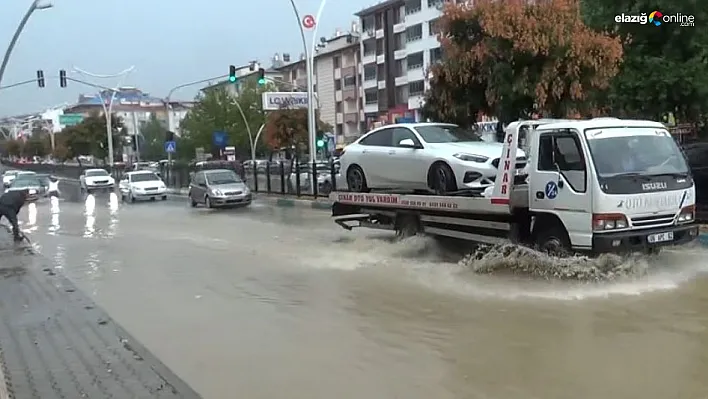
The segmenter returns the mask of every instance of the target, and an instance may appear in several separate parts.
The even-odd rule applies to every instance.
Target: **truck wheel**
[[[428,174],[429,186],[437,195],[445,195],[458,190],[456,179],[452,170],[446,163],[438,162],[431,166]]]
[[[370,191],[368,187],[365,175],[362,169],[357,165],[353,165],[348,168],[346,176],[347,183],[349,191],[354,192],[366,193]]]
[[[548,253],[549,255],[561,257],[569,256],[572,251],[570,240],[567,232],[563,226],[557,222],[546,227],[539,231],[535,231],[535,245],[538,250]]]
[[[420,226],[418,218],[416,216],[408,214],[403,214],[401,215],[397,215],[395,224],[395,228],[396,236],[401,239],[411,237],[417,235],[420,231]]]

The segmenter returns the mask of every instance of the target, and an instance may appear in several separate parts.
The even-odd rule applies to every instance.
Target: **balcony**
[[[375,33],[375,38],[379,39],[384,37],[385,34],[383,29],[377,29]]]
[[[337,124],[341,124],[344,123],[344,117],[342,113],[341,112],[337,112],[336,115],[336,122]]]
[[[401,21],[393,26],[393,32],[396,33],[400,33],[405,31],[407,26],[405,22],[405,20],[401,20]]]
[[[362,64],[365,65],[369,64],[377,62],[376,61],[376,54],[374,53],[367,53],[363,55]]]
[[[356,112],[352,112],[348,113],[345,113],[344,116],[344,123],[357,123],[358,121],[358,113]]]
[[[357,72],[356,66],[352,65],[352,66],[341,67],[341,76],[347,77],[348,76],[354,76],[358,73]]]
[[[341,92],[341,96],[344,101],[349,101],[358,99],[357,98],[357,92],[355,87],[353,86],[349,86],[351,87],[345,87]],[[342,100],[337,100],[340,101]]]
[[[385,55],[383,54],[379,55],[377,55],[376,59],[376,63],[379,64],[381,64],[385,62]]]
[[[374,77],[374,79],[366,80],[363,83],[363,88],[366,89],[373,88],[377,87],[377,81]]]
[[[416,93],[414,94],[409,96],[408,101],[408,108],[411,109],[417,109],[422,108],[424,100],[423,93]]]
[[[293,82],[296,87],[295,88],[295,89],[300,90],[307,90],[307,79],[305,78],[298,78]]]
[[[398,86],[408,84],[408,79],[407,75],[402,75],[404,76],[396,77],[395,80],[395,85]]]
[[[375,36],[375,32],[373,29],[369,29],[364,32],[363,33],[363,39],[367,39],[374,38]]]
[[[386,82],[382,80],[383,81],[378,81],[378,89],[385,89],[386,87]]]
[[[376,103],[368,103],[364,105],[364,109],[363,110],[365,114],[377,113],[379,110],[378,102],[374,102]]]
[[[422,67],[422,65],[421,64],[420,68],[411,69],[407,71],[407,76],[408,80],[412,82],[422,80],[424,80],[426,76],[425,71]]]
[[[394,58],[395,60],[399,60],[407,57],[408,53],[406,49],[404,48],[394,51]]]
[[[342,75],[342,73],[341,68],[336,68],[334,71],[334,79],[341,79]]]
[[[335,93],[335,101],[339,102],[342,101],[342,91],[340,90],[336,90]]]

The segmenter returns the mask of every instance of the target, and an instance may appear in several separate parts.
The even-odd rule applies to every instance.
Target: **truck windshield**
[[[647,128],[643,127],[631,128],[623,127],[617,128],[589,129],[585,131],[591,154],[599,177],[605,178],[623,175],[662,175],[669,174],[688,175],[688,167],[682,154],[670,133],[666,129]]]

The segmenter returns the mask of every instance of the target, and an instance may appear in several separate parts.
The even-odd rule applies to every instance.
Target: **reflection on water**
[[[115,236],[117,231],[119,219],[118,214],[119,216],[119,202],[118,197],[116,193],[110,193],[109,204],[110,215],[110,219],[108,229],[108,236],[110,237]]]
[[[109,202],[109,208],[112,215],[117,213],[119,208],[119,201],[116,193],[110,193]]]
[[[85,202],[85,208],[86,222],[83,237],[86,238],[90,238],[94,236],[95,232],[95,224],[96,220],[95,216],[95,197],[92,195],[88,195]]]
[[[51,220],[50,225],[48,228],[48,233],[51,235],[56,235],[60,228],[59,217],[60,208],[59,207],[59,199],[55,196],[50,197],[50,204]]]
[[[33,232],[37,230],[37,208],[35,203],[30,203],[28,206],[28,214],[27,231],[29,232]]]

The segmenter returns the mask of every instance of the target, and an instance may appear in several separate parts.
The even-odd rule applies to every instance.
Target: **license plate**
[[[647,238],[649,243],[658,243],[672,241],[674,240],[674,236],[673,232],[663,232],[665,233],[660,233],[649,235]]]

